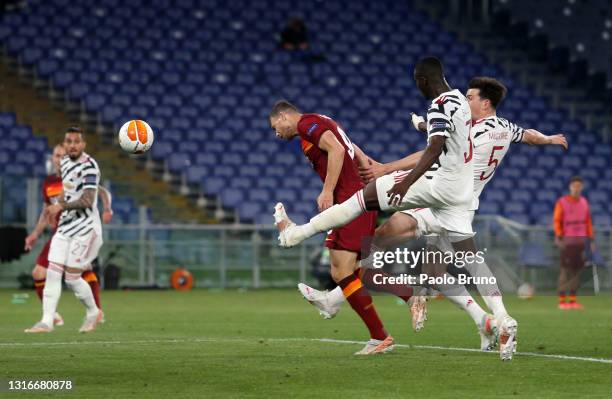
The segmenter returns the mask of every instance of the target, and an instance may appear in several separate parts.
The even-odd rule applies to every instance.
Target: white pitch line
[[[183,339],[164,339],[142,340],[120,341],[79,341],[57,342],[0,342],[0,347],[10,347],[14,348],[27,347],[67,346],[78,345],[111,345],[166,344],[198,343],[209,342],[252,342],[256,341],[273,342],[321,342],[326,343],[364,345],[364,341],[344,340],[325,338],[307,338],[303,337],[287,338],[266,338],[260,337],[244,338],[240,337],[228,338],[224,338],[202,337],[203,338]],[[517,352],[516,356],[524,356],[544,358],[564,360],[571,360],[597,363],[612,364],[612,359],[574,356],[557,354],[548,354],[528,352]],[[484,352],[478,349],[472,348],[448,347],[442,346],[426,345],[396,344],[394,345],[399,348],[416,349],[437,350],[491,354],[499,354],[496,351]]]
[[[559,359],[566,360],[573,360],[608,364],[612,364],[612,359],[600,358],[584,357],[555,354],[547,354],[528,352],[516,352],[515,355],[524,356]],[[498,351],[491,351],[485,352],[479,349],[471,348],[447,347],[442,346],[422,345],[399,344],[395,344],[395,347],[408,348],[440,350],[453,351],[498,354]],[[365,344],[365,342],[344,340],[328,339],[322,338],[324,339],[309,339],[314,341],[347,344]]]

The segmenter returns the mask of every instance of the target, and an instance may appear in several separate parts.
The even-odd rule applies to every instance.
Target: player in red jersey
[[[280,139],[290,140],[300,136],[302,150],[323,182],[323,190],[317,199],[318,209],[322,211],[349,198],[365,186],[360,178],[358,167],[371,162],[359,147],[352,143],[340,126],[329,117],[316,114],[303,114],[289,102],[282,100],[274,105],[269,117],[270,125]],[[363,239],[374,235],[377,212],[366,212],[343,227],[329,231],[324,245],[330,249],[332,279],[342,288],[342,294],[362,319],[370,331],[371,339],[358,354],[371,354],[388,352],[392,350],[394,342],[392,336],[387,333],[374,307],[371,296],[364,285],[371,272],[358,268]],[[384,290],[400,297],[406,301],[410,298],[411,292],[397,292],[396,286],[378,286],[379,290]],[[278,216],[286,213],[281,204],[277,204],[275,217],[280,230],[285,218]]]
[[[63,145],[59,144],[54,147],[52,158],[53,174],[47,176],[43,183],[43,207],[39,218],[37,224],[31,234],[26,237],[25,242],[25,250],[30,251],[39,237],[48,226],[55,232],[59,219],[59,212],[53,221],[48,221],[45,216],[45,211],[46,207],[57,202],[61,196],[63,191],[62,186],[62,180],[59,174],[61,158],[66,154]],[[39,298],[42,299],[48,265],[48,255],[51,242],[51,236],[37,257],[36,264],[32,272],[36,292]],[[100,186],[100,197],[102,201],[104,210],[102,219],[104,223],[110,222],[113,214],[111,206],[112,201],[112,197],[109,191]],[[82,275],[83,279],[90,285],[97,306],[101,309],[99,294],[100,286],[95,273],[91,270],[85,270]],[[64,321],[60,314],[56,313],[54,320],[54,325],[59,326],[63,325]]]

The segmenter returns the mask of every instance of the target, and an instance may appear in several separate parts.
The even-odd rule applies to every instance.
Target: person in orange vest
[[[576,301],[576,294],[580,281],[580,274],[585,265],[585,250],[589,244],[592,252],[595,248],[595,244],[593,240],[593,228],[588,200],[581,193],[583,189],[583,181],[581,177],[573,176],[569,184],[569,194],[562,197],[556,202],[553,219],[555,238],[555,243],[560,250],[560,273],[558,283],[559,309],[580,309],[584,307]]]

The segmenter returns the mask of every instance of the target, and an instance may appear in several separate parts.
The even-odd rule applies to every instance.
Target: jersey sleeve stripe
[[[449,103],[456,104],[458,106],[460,106],[461,105],[459,101],[451,99],[448,99],[443,102],[445,104]]]
[[[90,172],[98,174],[98,169],[92,166],[87,166],[80,171],[83,173],[90,173]]]
[[[434,132],[433,131],[429,133],[429,137],[438,136],[450,137],[450,135],[447,130],[443,130]]]

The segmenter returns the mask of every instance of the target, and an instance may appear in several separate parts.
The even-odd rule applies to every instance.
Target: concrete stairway
[[[145,163],[129,156],[110,140],[103,137],[114,137],[99,130],[108,128],[93,125],[84,121],[74,104],[68,103],[62,99],[52,99],[47,96],[47,87],[41,87],[41,83],[36,81],[31,73],[19,68],[15,61],[3,56],[0,65],[0,110],[15,113],[18,123],[31,126],[35,134],[47,136],[49,144],[61,142],[66,128],[75,124],[83,126],[86,132],[87,147],[86,151],[95,157],[101,168],[103,180],[110,180],[113,191],[119,195],[133,198],[136,203],[150,207],[154,222],[195,223],[215,223],[216,221],[211,215],[199,208],[185,197],[174,193],[169,184],[154,178],[145,167]]]

